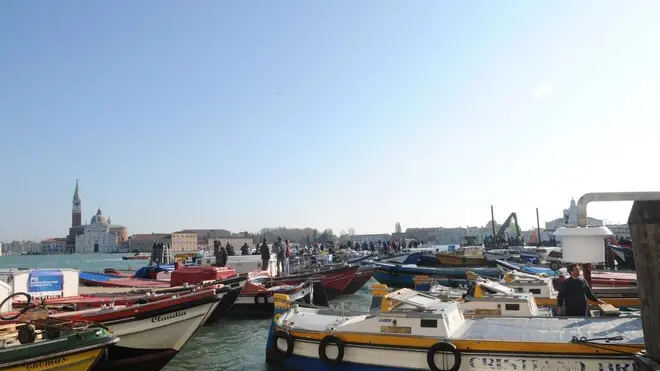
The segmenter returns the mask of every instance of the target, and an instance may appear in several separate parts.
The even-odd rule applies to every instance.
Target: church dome
[[[96,214],[91,219],[91,225],[108,225],[109,223],[109,218],[103,215],[101,209],[99,208]]]

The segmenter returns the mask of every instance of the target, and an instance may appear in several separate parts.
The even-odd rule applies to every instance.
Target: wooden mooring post
[[[660,229],[660,201],[634,201],[628,220],[632,241],[637,275],[638,294],[641,302],[641,312],[645,345],[645,354],[638,355],[636,362],[636,369],[642,371],[660,371]]]

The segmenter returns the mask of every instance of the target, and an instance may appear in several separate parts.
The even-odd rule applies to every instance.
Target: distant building
[[[153,233],[151,234],[136,234],[128,238],[128,250],[131,252],[140,252],[151,253],[153,245],[155,243],[171,244],[171,235],[164,233]]]
[[[254,245],[251,237],[238,237],[232,236],[234,237],[229,237],[209,239],[206,246],[206,250],[213,251],[214,245],[214,241],[218,241],[223,245],[221,246],[226,246],[227,242],[228,242],[234,247],[237,254],[240,254],[240,250],[238,249],[246,243],[250,246]]]
[[[607,226],[615,237],[618,238],[631,238],[630,232],[628,224],[610,224],[612,225],[607,225]]]
[[[388,241],[392,238],[390,234],[362,234],[360,235],[353,235],[351,238],[352,241],[361,244],[366,242],[367,243],[373,242],[375,243],[379,241],[383,242]]]
[[[40,242],[40,254],[61,254],[66,252],[66,238],[50,238]]]
[[[79,184],[77,180],[72,202],[72,223],[65,241],[65,250],[67,253],[108,252],[116,252],[118,243],[119,244],[128,240],[128,231],[126,227],[122,225],[112,225],[110,219],[103,216],[99,207],[96,215],[92,217],[90,224],[86,225],[82,225],[82,204],[80,194]]]
[[[571,199],[570,205],[568,209],[563,209],[563,217],[555,219],[551,221],[545,223],[545,229],[547,230],[554,231],[561,227],[568,226],[577,226],[577,208],[575,200]],[[603,226],[603,221],[599,219],[588,217],[587,220],[587,224],[590,226]]]
[[[171,251],[175,252],[190,251],[194,251],[198,250],[198,245],[197,234],[193,232],[176,232],[171,234],[170,238],[171,240]]]
[[[100,207],[91,219],[90,224],[82,226],[82,233],[75,236],[75,249],[76,253],[113,253],[118,251],[117,241],[118,242],[117,230],[126,228],[122,226],[112,225],[110,218],[103,215]]]

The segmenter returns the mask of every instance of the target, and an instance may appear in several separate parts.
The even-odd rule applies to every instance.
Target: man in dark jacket
[[[280,238],[279,236],[277,241],[273,246],[273,253],[275,253],[277,258],[277,275],[284,275],[284,263],[286,252],[285,247],[284,245],[281,236]]]
[[[250,255],[250,248],[246,241],[246,243],[241,247],[241,255],[245,256],[246,255]]]
[[[602,300],[598,299],[593,293],[589,285],[584,278],[580,276],[580,267],[576,264],[570,264],[566,270],[570,273],[570,277],[563,281],[560,286],[557,298],[557,307],[560,315],[582,317],[586,317],[588,305],[587,299],[601,304],[605,304]]]
[[[267,239],[263,237],[263,241],[259,249],[261,255],[262,263],[262,270],[268,271],[269,266],[270,254],[270,250],[268,246]]]

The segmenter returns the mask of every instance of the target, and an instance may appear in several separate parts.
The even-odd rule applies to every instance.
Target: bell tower
[[[81,201],[79,193],[79,189],[78,180],[77,180],[72,202],[72,227],[82,226],[82,214]]]

